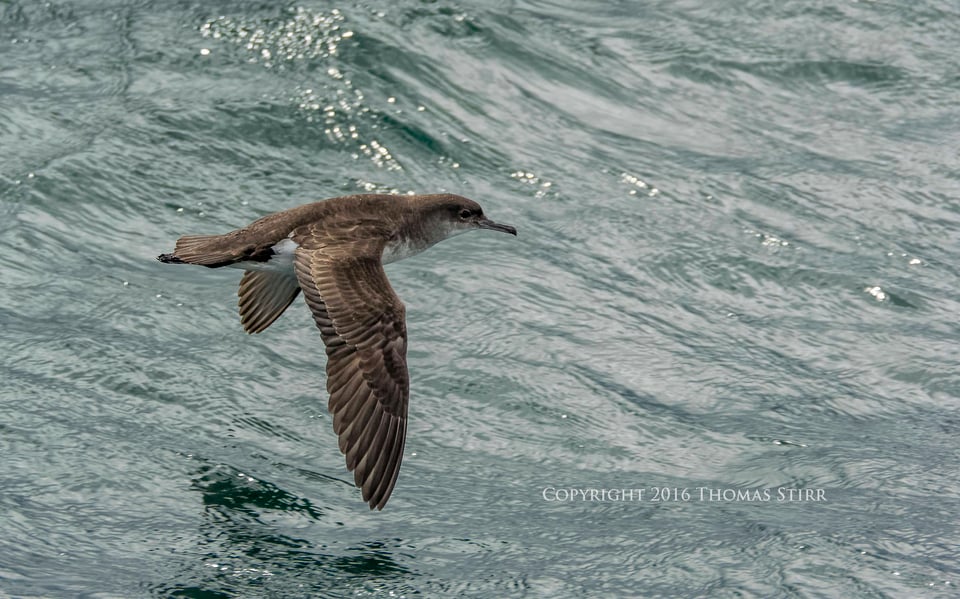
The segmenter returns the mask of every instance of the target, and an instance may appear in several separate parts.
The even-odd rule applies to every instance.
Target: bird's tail
[[[233,252],[224,248],[224,235],[188,235],[180,238],[176,243],[174,252],[162,254],[157,257],[160,262],[176,264],[191,264],[215,267],[231,263],[237,259]]]

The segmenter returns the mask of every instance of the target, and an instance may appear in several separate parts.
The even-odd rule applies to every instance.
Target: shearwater
[[[185,235],[177,241],[173,252],[158,256],[159,262],[245,269],[238,289],[241,324],[248,333],[261,333],[280,316],[302,290],[326,348],[328,407],[345,461],[370,508],[383,509],[396,484],[404,450],[409,393],[409,380],[406,358],[407,337],[404,305],[391,287],[382,265],[412,256],[449,237],[473,229],[488,229],[516,235],[516,228],[486,219],[480,206],[470,199],[450,194],[399,196],[395,195],[361,194],[324,200],[268,215],[245,227],[222,235]]]

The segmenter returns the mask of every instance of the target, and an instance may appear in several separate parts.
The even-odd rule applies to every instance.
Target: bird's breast
[[[407,238],[396,237],[391,239],[385,244],[380,261],[384,264],[398,261],[417,254],[425,250],[428,246]]]

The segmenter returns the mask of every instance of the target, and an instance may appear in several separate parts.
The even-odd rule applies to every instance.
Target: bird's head
[[[494,222],[485,216],[481,207],[478,203],[465,197],[449,194],[435,196],[426,196],[429,200],[428,209],[432,215],[433,227],[445,238],[474,229],[487,229],[517,235],[516,229],[511,226]]]

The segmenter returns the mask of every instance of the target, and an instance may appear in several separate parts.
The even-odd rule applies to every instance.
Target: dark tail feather
[[[223,235],[188,235],[180,238],[177,242],[173,253],[162,254],[157,258],[160,262],[167,263],[181,264],[185,263],[213,267],[217,267],[233,263],[243,256],[242,251],[238,252],[235,244],[231,244]]]
[[[162,255],[157,256],[157,260],[163,263],[178,264],[184,263],[184,261],[172,253],[160,254]]]

